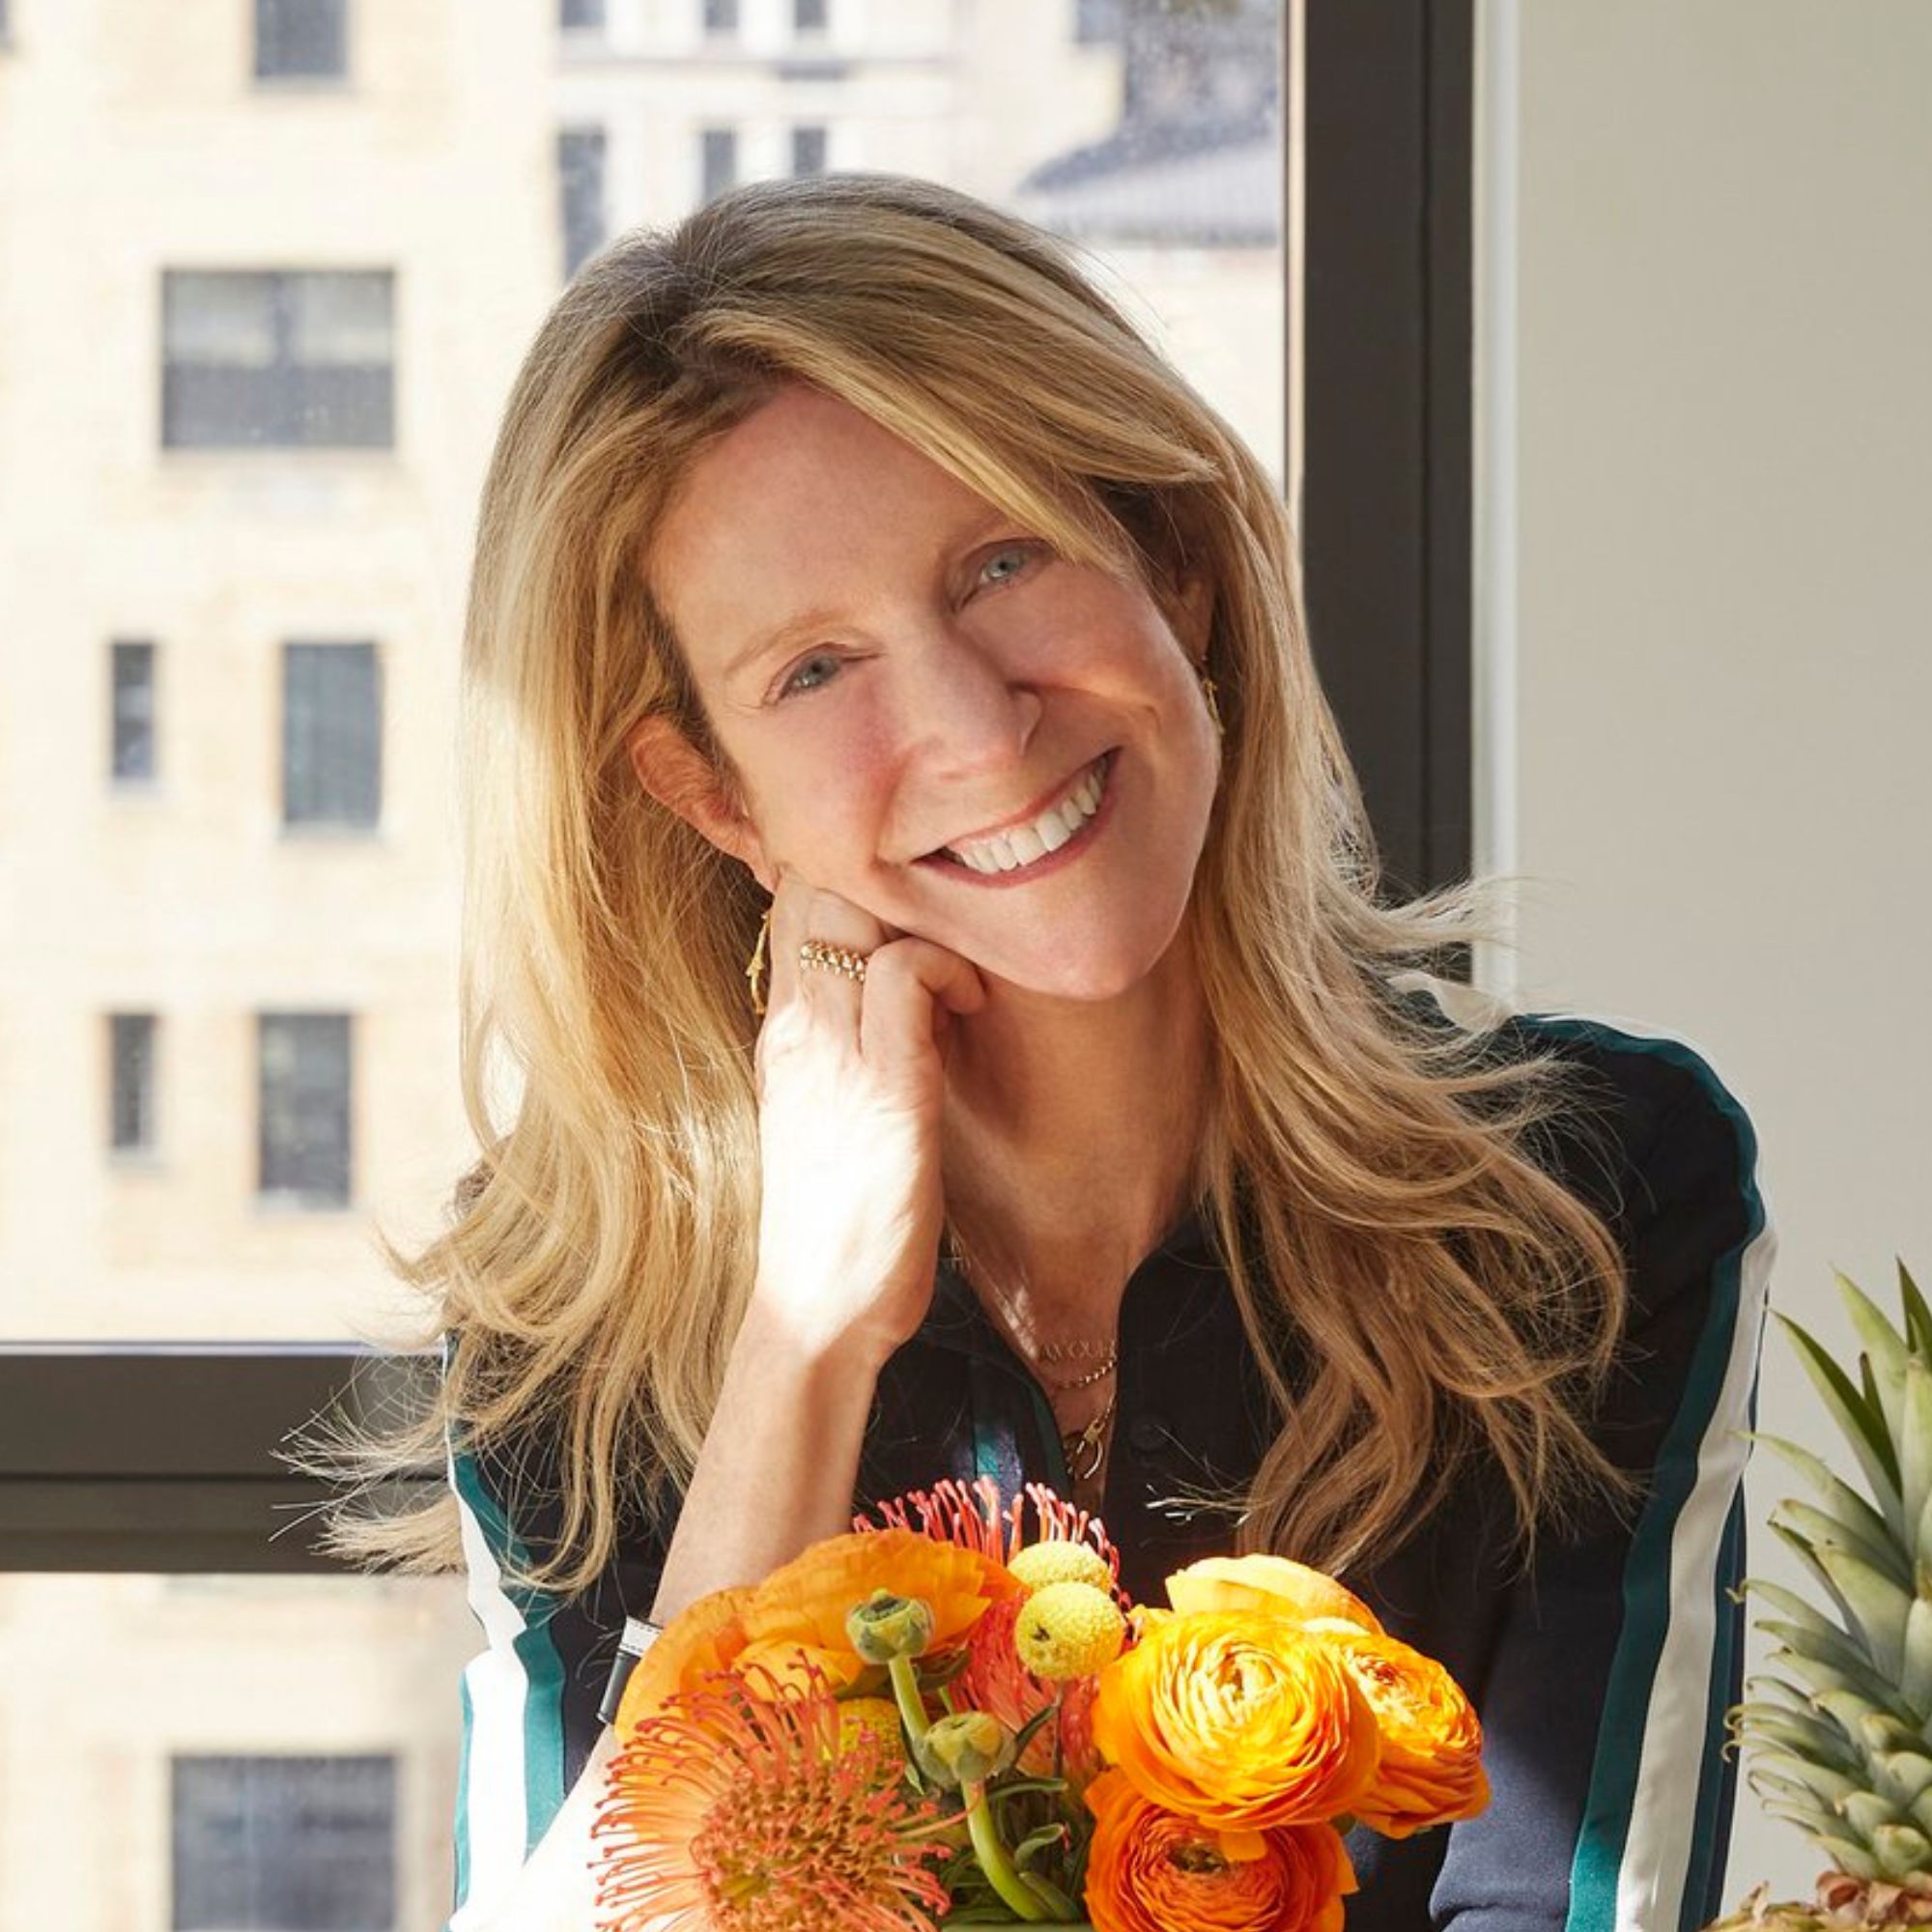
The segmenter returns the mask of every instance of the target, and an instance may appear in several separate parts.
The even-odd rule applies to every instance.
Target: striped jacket
[[[1629,1262],[1631,1296],[1622,1363],[1590,1424],[1594,1439],[1642,1482],[1638,1508],[1604,1512],[1560,1540],[1546,1535],[1529,1571],[1506,1563],[1510,1498],[1480,1463],[1387,1560],[1347,1579],[1396,1634],[1440,1660],[1476,1702],[1492,1802],[1479,1818],[1396,1841],[1360,1829],[1348,1838],[1361,1889],[1348,1903],[1350,1932],[1692,1932],[1719,1913],[1736,1774],[1721,1752],[1723,1710],[1741,1694],[1743,1612],[1728,1594],[1744,1574],[1742,1482],[1775,1236],[1759,1190],[1755,1135],[1741,1104],[1688,1043],[1620,1021],[1508,1010],[1455,983],[1407,974],[1402,993],[1443,1023],[1477,1027],[1500,1053],[1554,1050],[1574,1065],[1590,1105],[1536,1156],[1608,1220]],[[632,1522],[615,1562],[591,1589],[568,1601],[505,1585],[503,1560],[554,1533],[539,1448],[515,1456],[453,1452],[448,1474],[461,1503],[471,1604],[488,1644],[464,1674],[455,1932],[498,1894],[546,1830],[596,1741],[596,1708],[624,1617],[650,1607],[675,1506]],[[1118,1402],[1104,1512],[1133,1598],[1158,1604],[1170,1570],[1231,1547],[1230,1518],[1177,1494],[1241,1489],[1279,1428],[1204,1221],[1191,1210],[1133,1273],[1120,1308]],[[926,1321],[883,1371],[862,1456],[855,1508],[952,1476],[1067,1484],[1046,1398],[955,1274],[942,1266]]]

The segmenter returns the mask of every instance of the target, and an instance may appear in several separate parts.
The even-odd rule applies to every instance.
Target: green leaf
[[[1885,1315],[1843,1271],[1833,1270],[1835,1281],[1854,1326],[1868,1354],[1870,1371],[1874,1373],[1884,1419],[1894,1445],[1900,1441],[1906,1365],[1909,1353],[1907,1342]]]
[[[1871,1504],[1838,1477],[1822,1459],[1801,1445],[1780,1437],[1756,1432],[1741,1432],[1748,1441],[1765,1446],[1810,1483],[1828,1511],[1849,1531],[1861,1537],[1868,1548],[1887,1551],[1887,1569],[1894,1571],[1902,1587],[1909,1587],[1913,1578],[1897,1540],[1887,1521]]]
[[[1856,1555],[1885,1576],[1901,1591],[1909,1594],[1915,1585],[1911,1572],[1903,1567],[1896,1543],[1874,1545],[1859,1531],[1849,1528],[1837,1515],[1794,1498],[1787,1498],[1776,1505],[1772,1517],[1799,1533],[1814,1550],[1834,1547]]]
[[[1851,1606],[1855,1627],[1880,1675],[1895,1687],[1903,1674],[1907,1620],[1914,1597],[1885,1577],[1877,1568],[1851,1550],[1829,1545],[1816,1548],[1816,1556]]]
[[[1901,1258],[1894,1256],[1907,1332],[1913,1351],[1932,1363],[1932,1311]]]
[[[1895,1536],[1902,1541],[1906,1535],[1896,1462],[1882,1419],[1831,1355],[1800,1325],[1777,1311],[1772,1311],[1790,1337],[1799,1359],[1856,1455],[1872,1489],[1874,1501]]]
[[[1909,1364],[1904,1386],[1904,1432],[1898,1442],[1902,1499],[1906,1521],[1911,1527],[1913,1558],[1918,1558],[1918,1538],[1928,1504],[1932,1502],[1932,1364],[1917,1359]]]

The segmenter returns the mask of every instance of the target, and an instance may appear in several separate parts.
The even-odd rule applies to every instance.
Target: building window
[[[346,0],[255,0],[255,74],[257,78],[343,78],[347,71]]]
[[[801,34],[824,33],[828,28],[829,0],[794,0],[794,32]]]
[[[603,128],[561,129],[558,136],[557,160],[560,191],[565,280],[572,278],[584,262],[603,246],[606,237],[605,189],[607,140]]]
[[[345,1013],[266,1013],[259,1016],[260,1192],[292,1196],[308,1206],[347,1206],[351,1196],[351,1016]]]
[[[605,0],[560,0],[560,26],[564,29],[579,29],[601,30],[607,25]]]
[[[110,767],[112,780],[118,783],[153,782],[156,775],[156,651],[151,641],[116,640],[111,645],[111,674],[112,696]]]
[[[173,1932],[392,1932],[397,1920],[396,1765],[392,1756],[176,1756],[171,1764]]]
[[[393,439],[393,273],[386,270],[231,271],[163,270],[162,439],[164,447],[392,447]]]
[[[368,829],[381,820],[382,710],[380,668],[374,643],[288,643],[283,652],[283,821],[286,827],[320,825]]]
[[[700,200],[707,203],[735,185],[737,173],[737,136],[734,128],[705,128],[701,135],[701,178]]]
[[[703,28],[707,36],[736,35],[739,27],[739,12],[737,0],[703,0]]]
[[[828,131],[824,126],[795,126],[791,131],[791,173],[795,176],[819,174],[826,170]]]
[[[155,1079],[156,1018],[152,1013],[115,1013],[110,1015],[110,1146],[116,1151],[152,1151],[155,1145]]]

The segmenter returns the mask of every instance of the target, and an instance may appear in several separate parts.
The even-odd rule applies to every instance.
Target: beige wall
[[[1486,733],[1505,796],[1513,768],[1515,863],[1535,880],[1521,925],[1521,993],[1681,1033],[1706,1051],[1754,1113],[1780,1246],[1773,1304],[1847,1344],[1830,1275],[1834,1264],[1889,1302],[1894,1251],[1932,1277],[1932,9],[1913,0],[1536,0],[1488,9],[1485,33],[1518,36],[1515,408],[1490,384],[1489,512],[1516,541],[1498,546],[1484,613],[1514,689],[1515,731]],[[1733,1898],[1758,1874],[1804,1890],[1822,1861],[1793,1829],[1764,1821],[1745,1798],[1730,1870]],[[1759,1426],[1825,1447],[1830,1432],[1775,1326],[1767,1336]],[[1762,1520],[1790,1486],[1770,1457],[1759,1457],[1748,1483],[1752,1570],[1792,1580]]]

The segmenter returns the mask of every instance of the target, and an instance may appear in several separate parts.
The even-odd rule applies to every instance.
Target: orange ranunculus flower
[[[732,1663],[739,1670],[760,1662],[781,1682],[802,1682],[809,1665],[817,1664],[836,1688],[851,1683],[867,1669],[845,1634],[848,1612],[877,1588],[925,1601],[934,1614],[933,1651],[956,1646],[991,1603],[1022,1589],[999,1562],[981,1551],[939,1542],[907,1528],[840,1534],[814,1545],[756,1586],[741,1615],[745,1642]]]
[[[1383,1628],[1367,1605],[1324,1573],[1283,1557],[1262,1552],[1242,1556],[1204,1558],[1171,1575],[1166,1581],[1169,1603],[1179,1612],[1228,1609],[1272,1609],[1306,1622],[1334,1620],[1378,1634]]]
[[[1399,1839],[1432,1825],[1474,1816],[1487,1806],[1491,1793],[1481,1761],[1482,1730],[1476,1713],[1449,1672],[1440,1663],[1391,1636],[1339,1632],[1326,1638],[1342,1658],[1376,1715],[1381,1739],[1381,1761],[1375,1780],[1353,1807],[1357,1818],[1382,1833]]]
[[[1185,1614],[1142,1610],[1136,1620],[1141,1641],[1101,1671],[1093,1725],[1095,1744],[1150,1801],[1227,1834],[1255,1834],[1276,1827],[1327,1821],[1351,1809],[1375,1778],[1379,1745],[1374,1714],[1339,1653],[1326,1638],[1275,1612],[1237,1609]],[[1252,1842],[1235,1853],[1253,1855]]]
[[[1341,1836],[1327,1824],[1282,1827],[1258,1834],[1252,1856],[1235,1856],[1219,1833],[1149,1803],[1120,1770],[1109,1770],[1086,1789],[1086,1801],[1096,1820],[1086,1869],[1086,1905],[1096,1932],[1343,1932],[1346,1895],[1358,1888]]]
[[[750,1587],[732,1587],[700,1597],[676,1617],[635,1665],[624,1691],[614,1727],[619,1738],[628,1738],[643,1719],[658,1712],[673,1693],[692,1690],[708,1675],[731,1667],[744,1648],[743,1612],[755,1594]]]

